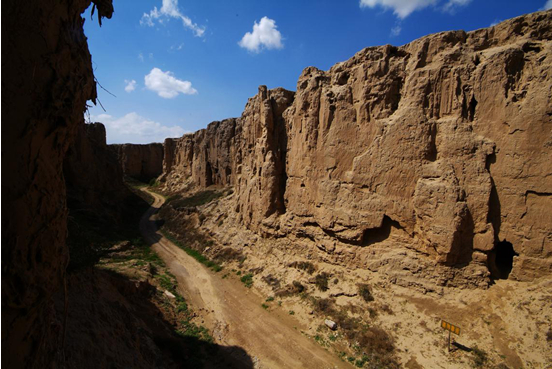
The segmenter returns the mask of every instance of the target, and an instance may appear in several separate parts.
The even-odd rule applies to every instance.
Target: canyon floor
[[[381,328],[392,337],[399,366],[409,368],[552,368],[552,280],[542,279],[532,283],[522,283],[506,280],[498,280],[488,289],[469,289],[447,288],[440,294],[426,293],[386,282],[379,274],[364,270],[341,270],[333,265],[333,275],[339,276],[342,293],[334,293],[336,306],[350,309],[353,315],[366,317],[370,325]],[[201,264],[157,231],[158,216],[154,215],[165,201],[165,196],[146,190],[156,200],[142,219],[140,227],[146,240],[166,263],[179,282],[180,292],[197,313],[196,321],[210,329],[217,345],[242,347],[252,358],[256,368],[304,368],[367,367],[352,354],[355,344],[345,340],[340,328],[334,333],[324,326],[324,312],[313,311],[313,306],[304,298],[295,296],[273,299],[271,289],[256,277],[252,288],[247,288],[240,282],[238,266],[231,263],[226,264],[222,272],[215,272]],[[361,302],[353,283],[347,292],[347,281],[369,281],[376,303]],[[442,319],[461,326],[461,336],[452,336],[456,344],[449,354],[447,344],[447,334],[440,326]],[[257,253],[248,253],[248,267],[255,267],[257,263],[268,263],[262,258],[264,254],[262,246]],[[216,206],[223,208],[223,199],[206,204],[205,208]]]
[[[142,218],[140,227],[146,240],[167,264],[181,286],[181,293],[199,314],[198,320],[202,320],[207,327],[211,328],[216,342],[220,345],[241,346],[253,359],[256,368],[343,368],[351,366],[300,332],[301,322],[289,316],[288,312],[281,309],[266,311],[262,306],[263,298],[233,278],[222,278],[202,265],[158,232],[155,223],[151,218],[164,202],[164,196],[148,191],[155,199],[151,209]]]

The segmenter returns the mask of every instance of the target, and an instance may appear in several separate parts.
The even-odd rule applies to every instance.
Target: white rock
[[[331,320],[327,319],[325,321],[325,325],[329,327],[332,330],[336,330],[337,328],[337,323]]]
[[[170,292],[166,290],[164,291],[164,295],[165,295],[170,298],[173,299],[177,298],[176,297],[175,295]]]

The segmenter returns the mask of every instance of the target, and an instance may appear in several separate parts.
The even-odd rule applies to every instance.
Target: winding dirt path
[[[244,349],[253,360],[256,368],[311,368],[315,369],[332,368],[351,368],[349,365],[301,333],[299,323],[281,309],[276,308],[269,312],[260,307],[264,300],[252,290],[246,288],[235,278],[222,279],[220,275],[211,271],[188,255],[158,232],[155,222],[151,219],[164,202],[164,198],[156,193],[146,190],[156,200],[141,219],[140,228],[145,239],[166,263],[179,282],[180,292],[205,321],[205,325],[212,328],[213,336],[217,344],[225,346],[238,346]]]

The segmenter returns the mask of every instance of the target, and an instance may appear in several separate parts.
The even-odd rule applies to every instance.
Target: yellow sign
[[[447,330],[451,332],[457,334],[455,335],[460,335],[460,328],[449,323],[443,320],[442,319],[441,326],[442,328]]]

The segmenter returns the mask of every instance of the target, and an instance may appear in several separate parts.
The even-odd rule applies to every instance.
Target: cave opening
[[[392,220],[391,218],[386,215],[384,215],[381,226],[379,227],[366,229],[363,234],[361,241],[361,246],[369,246],[376,243],[383,242],[391,236],[392,231],[398,229],[402,229],[401,225],[396,221]]]
[[[513,247],[512,243],[505,240],[498,242],[489,259],[490,264],[490,268],[491,275],[493,279],[508,279],[513,267],[513,260],[514,256],[518,256]]]

